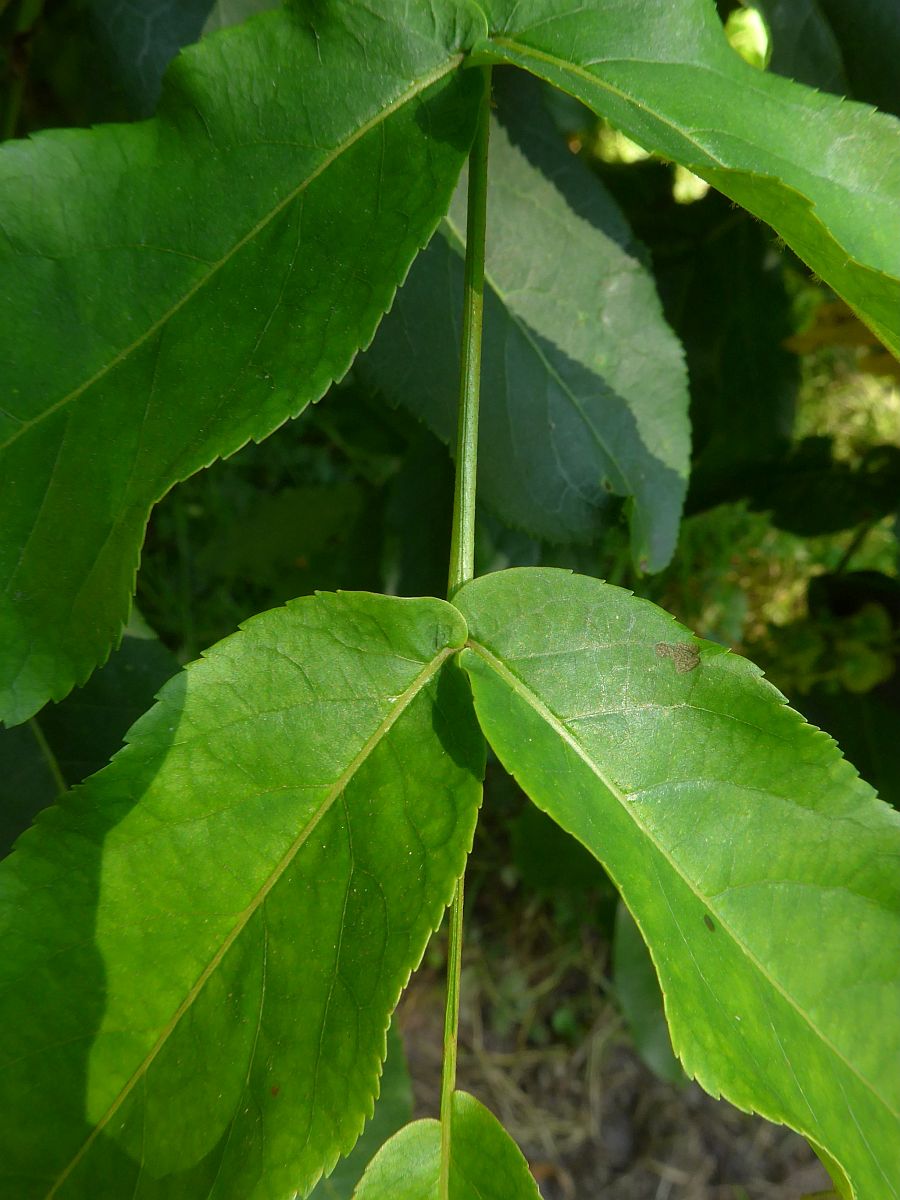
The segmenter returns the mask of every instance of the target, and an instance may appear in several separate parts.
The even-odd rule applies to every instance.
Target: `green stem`
[[[60,795],[68,790],[68,785],[62,773],[57,757],[48,742],[36,718],[31,718],[28,723],[33,736],[45,761]]]
[[[469,158],[468,200],[461,356],[461,369],[456,454],[456,471],[448,589],[449,597],[474,575],[474,543],[478,424],[480,389],[484,276],[489,122],[490,68],[483,68],[485,89],[476,137]]]
[[[843,574],[851,560],[860,548],[876,523],[873,519],[863,523],[854,533],[833,573],[837,575]]]
[[[490,98],[490,68],[482,68],[484,87],[476,135],[469,158],[468,198],[460,386],[456,456],[456,470],[448,588],[449,598],[474,574],[474,547],[478,425],[481,366]],[[459,879],[450,910],[447,983],[441,1087],[441,1154],[439,1200],[449,1200],[452,1103],[456,1080],[463,928],[464,876]]]

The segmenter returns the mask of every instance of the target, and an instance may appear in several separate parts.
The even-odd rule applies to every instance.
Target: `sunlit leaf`
[[[701,642],[656,606],[595,579],[535,569],[497,573],[466,585],[455,597],[471,631],[463,661],[472,679],[478,717],[495,753],[533,800],[596,855],[620,889],[649,946],[663,990],[673,1045],[687,1072],[713,1094],[799,1130],[841,1164],[860,1199],[900,1196],[900,1025],[883,1018],[900,1007],[900,816],[875,798],[828,737],[803,721],[750,663],[716,644]]]

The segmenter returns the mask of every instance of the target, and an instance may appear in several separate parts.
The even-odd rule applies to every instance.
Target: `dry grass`
[[[477,1095],[500,1118],[525,1152],[546,1200],[795,1200],[829,1186],[827,1176],[804,1141],[793,1133],[709,1098],[694,1084],[677,1087],[657,1080],[637,1057],[609,993],[607,971],[608,949],[594,932],[562,939],[547,908],[534,898],[495,906],[491,928],[477,926],[467,934],[459,1060],[459,1086]],[[419,1116],[436,1114],[439,1106],[443,979],[438,948],[411,984],[400,1010]],[[546,1036],[559,1012],[575,1010],[578,1029],[567,1037]]]

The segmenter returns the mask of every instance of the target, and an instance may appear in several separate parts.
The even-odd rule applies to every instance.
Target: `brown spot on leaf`
[[[705,913],[704,918],[704,922],[706,926],[710,932],[715,932],[715,927],[714,923],[709,915]]]
[[[656,655],[661,658],[671,658],[678,673],[687,673],[697,668],[700,663],[700,653],[696,646],[691,642],[667,643],[662,642],[655,645]]]

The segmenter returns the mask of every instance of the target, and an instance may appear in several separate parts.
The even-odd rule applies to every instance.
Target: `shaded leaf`
[[[540,1200],[537,1186],[519,1149],[493,1114],[471,1095],[457,1090],[452,1102],[449,1200]],[[373,1159],[354,1194],[354,1200],[438,1200],[441,1153],[441,1123],[435,1120],[420,1120],[404,1128],[389,1141]]]
[[[753,5],[764,13],[772,38],[771,70],[806,84],[840,95],[849,95],[900,116],[900,81],[896,70],[900,50],[900,8],[890,0],[859,0],[851,6],[844,0],[753,0]]]
[[[753,0],[753,6],[764,14],[771,38],[771,55],[768,69],[804,84],[840,95],[847,95],[849,91],[841,48],[819,0]]]
[[[485,0],[492,35],[474,47],[479,59],[517,64],[571,93],[644,147],[681,163],[775,228],[809,266],[840,293],[894,352],[900,354],[900,181],[900,126],[894,119],[748,66],[728,44],[713,4],[703,0],[685,0],[676,6],[647,5],[643,0],[562,10],[551,0]]]
[[[281,6],[283,0],[214,0],[204,26],[204,33],[216,32],[221,29],[238,23],[257,13],[270,10]]]
[[[49,705],[24,725],[0,730],[0,856],[8,852],[17,836],[31,823],[38,811],[55,801],[61,792],[101,769],[121,746],[127,730],[151,705],[160,686],[178,670],[178,661],[152,634],[136,631],[129,632],[103,668],[94,674],[84,687],[73,692],[60,705]]]
[[[744,466],[777,461],[789,448],[799,376],[799,360],[781,344],[795,330],[783,278],[781,256],[775,252],[769,232],[745,214],[735,213],[723,198],[712,193],[700,203],[668,208],[668,218],[652,242],[667,315],[684,344],[691,382],[691,420],[694,454],[687,507],[690,512],[717,503],[735,494],[734,477]]]
[[[631,519],[633,558],[649,569],[661,569],[673,554],[686,481],[689,449],[686,379],[680,346],[665,321],[643,253],[606,190],[568,150],[542,105],[538,83],[500,72],[495,87],[502,123],[494,121],[490,148],[485,311],[480,436],[483,447],[478,493],[506,522],[552,541],[591,541],[606,517],[612,494],[634,498]],[[465,242],[465,187],[461,185],[436,237],[413,270],[359,369],[394,403],[404,403],[446,442],[453,442],[456,418],[459,336]]]
[[[465,639],[465,624],[447,604],[346,593],[306,598],[256,618],[166,685],[159,702],[130,732],[128,745],[111,765],[42,816],[0,867],[0,1011],[4,1033],[0,1061],[0,1098],[17,1119],[0,1130],[0,1192],[25,1200],[38,1196],[191,1200],[197,1195],[248,1200],[303,1194],[352,1147],[372,1109],[391,1010],[452,893],[472,840],[484,755],[464,680],[449,659]]]
[[[844,0],[818,0],[818,4],[826,17],[841,48],[846,73],[854,96],[889,112],[900,115],[900,78],[896,69],[900,52],[900,8],[890,0],[855,0],[851,6]]]
[[[488,576],[464,586],[455,599],[471,631],[463,662],[471,677],[479,720],[499,758],[533,800],[597,856],[619,888],[648,943],[664,994],[673,1045],[687,1072],[712,1093],[800,1131],[841,1164],[860,1198],[900,1196],[900,1027],[883,1020],[900,1002],[900,816],[876,799],[828,737],[804,723],[750,663],[714,644],[699,641],[656,606],[593,579],[547,570],[516,570]],[[700,661],[684,673],[656,647],[692,643]]]
[[[0,244],[0,294],[11,301],[0,334],[0,366],[6,382],[0,410],[0,588],[0,718],[21,721],[49,698],[58,699],[104,660],[126,616],[142,536],[150,507],[172,484],[253,438],[260,439],[323,393],[369,339],[417,250],[428,238],[446,204],[471,137],[480,81],[475,73],[456,73],[463,18],[381,14],[351,4],[312,25],[292,10],[266,14],[205,40],[173,63],[157,119],[139,125],[42,134],[0,149],[0,196],[5,218]]]
[[[401,1036],[393,1023],[388,1033],[388,1050],[380,1082],[379,1094],[373,1117],[348,1157],[340,1160],[331,1175],[317,1183],[310,1200],[350,1200],[354,1189],[377,1150],[392,1136],[411,1119],[413,1102],[412,1089]]]
[[[88,9],[100,42],[105,48],[114,67],[115,75],[131,101],[137,115],[150,115],[159,97],[162,76],[169,62],[181,47],[199,38],[214,0],[141,0],[137,4],[130,0],[88,0]]]

